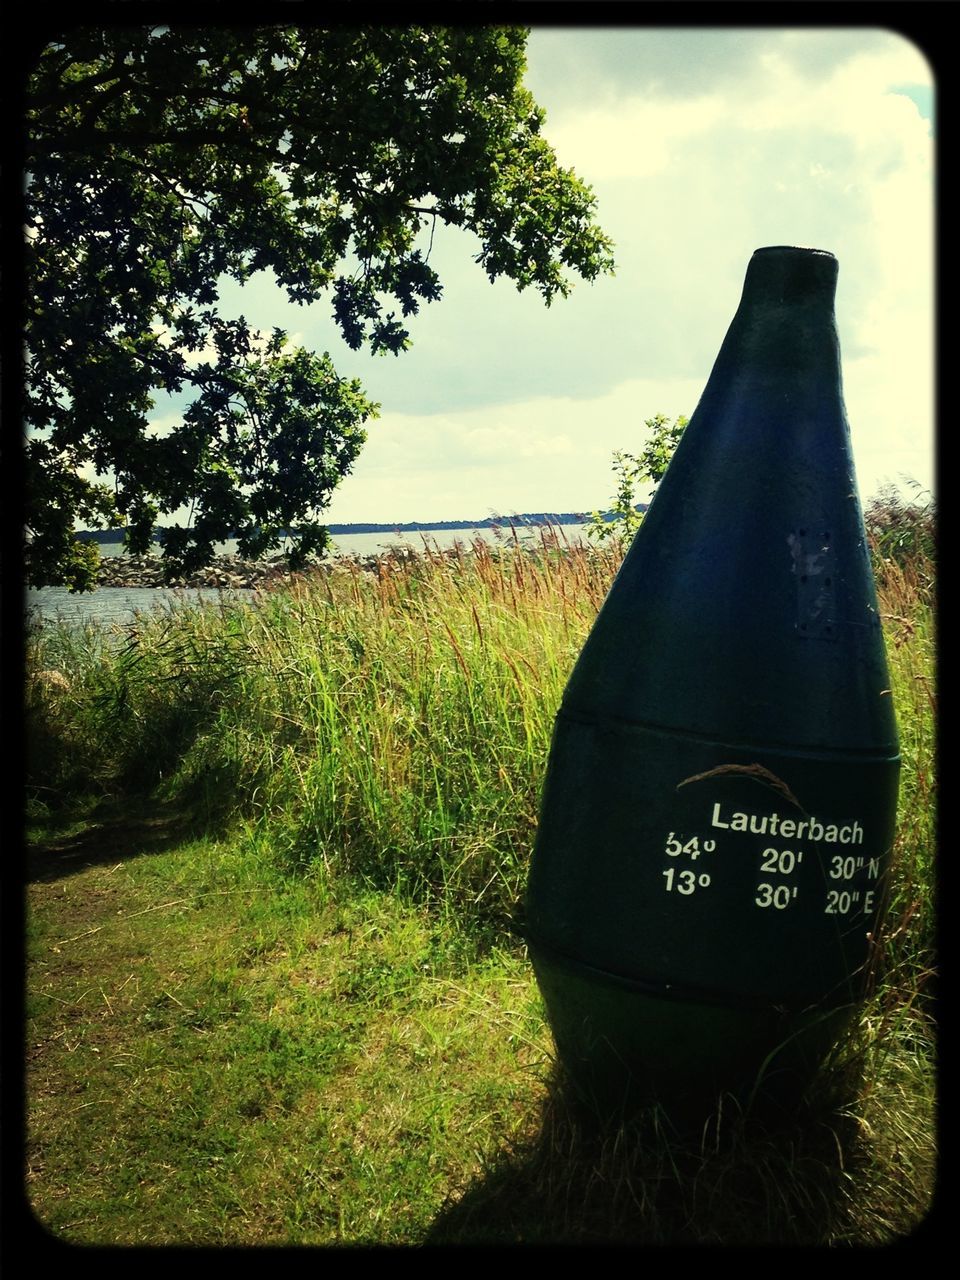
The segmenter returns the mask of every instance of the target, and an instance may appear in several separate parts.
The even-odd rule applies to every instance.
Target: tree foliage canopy
[[[283,529],[295,530],[292,564],[325,545],[320,515],[364,443],[364,423],[377,413],[357,382],[338,377],[329,356],[292,348],[280,329],[267,335],[218,311],[218,281],[270,270],[291,300],[308,305],[325,295],[348,346],[397,354],[409,345],[408,319],[442,292],[425,240],[436,223],[469,229],[479,240],[477,260],[491,281],[502,275],[550,300],[569,291],[571,272],[589,280],[612,268],[610,243],[595,223],[593,192],[559,164],[540,131],[544,116],[522,84],[526,31],[497,27],[201,28],[80,28],[44,50],[30,81],[27,175],[27,576],[37,585],[64,582],[80,590],[94,583],[93,547],[76,542],[73,525],[124,525],[128,549],[145,550],[157,518],[191,507],[192,516],[164,544],[171,572],[203,563],[219,540],[238,535],[240,554],[257,555],[279,544]],[[190,398],[177,426],[162,434],[148,424],[157,392]]]

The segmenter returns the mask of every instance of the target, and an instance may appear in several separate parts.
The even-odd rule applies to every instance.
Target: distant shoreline
[[[395,533],[426,532],[456,529],[508,528],[512,526],[530,526],[582,524],[591,519],[593,513],[560,513],[539,512],[515,514],[508,516],[490,516],[476,520],[454,519],[437,521],[385,522],[368,522],[329,524],[326,528],[331,536],[371,533]],[[121,543],[124,539],[125,529],[115,529],[77,532],[78,539],[105,544]],[[161,542],[165,527],[159,526],[154,529],[154,541]],[[604,520],[613,519],[613,512],[602,513]],[[648,504],[639,504],[638,510],[645,510]]]

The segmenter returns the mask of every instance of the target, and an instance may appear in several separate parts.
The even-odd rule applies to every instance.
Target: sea
[[[100,588],[88,593],[72,593],[62,587],[28,588],[25,594],[25,608],[29,627],[48,622],[123,624],[132,620],[137,613],[175,608],[184,603],[233,597],[249,598],[253,591],[210,588]],[[441,549],[453,547],[457,542],[469,545],[477,536],[492,544],[514,536],[510,529],[465,527],[438,530],[356,533],[332,536],[332,554],[365,557],[384,553],[397,546],[420,552],[427,545]],[[585,524],[570,524],[560,527],[559,535],[572,544],[586,540]],[[516,531],[521,543],[540,544],[541,536],[539,528],[519,526]],[[101,544],[100,551],[103,557],[122,554],[121,544]],[[216,548],[217,554],[235,554],[236,542],[225,542]]]

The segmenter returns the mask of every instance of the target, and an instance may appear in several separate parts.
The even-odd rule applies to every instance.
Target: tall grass
[[[567,677],[619,563],[617,547],[567,547],[547,530],[537,551],[481,542],[445,555],[427,545],[420,556],[385,555],[372,574],[354,566],[304,577],[249,602],[164,609],[110,630],[43,628],[30,639],[28,702],[32,802],[49,806],[70,795],[151,792],[190,803],[208,817],[254,819],[288,865],[321,864],[469,917],[505,920],[522,892],[553,718]],[[896,922],[883,944],[893,966],[932,948],[933,810],[935,792],[932,561],[924,545],[905,555],[887,555],[877,546],[877,572],[904,758],[891,919]]]
[[[936,755],[937,697],[935,651],[936,627],[936,560],[931,511],[924,518],[911,509],[904,537],[897,536],[898,518],[896,508],[888,512],[884,531],[871,537],[882,620],[885,628],[892,695],[897,714],[902,759],[897,820],[887,910],[878,945],[878,990],[865,1015],[875,1052],[886,1053],[894,1040],[916,1051],[919,1044],[929,1044],[930,1024],[936,1013],[936,849],[937,760]]]
[[[534,829],[540,781],[553,718],[569,671],[616,568],[616,551],[565,547],[545,532],[538,552],[481,542],[446,556],[426,545],[422,557],[383,556],[374,575],[353,567],[303,578],[250,604],[233,603],[147,614],[107,636],[92,627],[80,638],[44,629],[32,640],[28,702],[33,742],[32,771],[37,799],[92,788],[99,792],[155,790],[199,805],[212,815],[229,811],[268,823],[278,854],[293,863],[319,862],[457,909],[475,907],[501,915],[517,899]]]
[[[305,885],[298,871],[314,870],[350,901],[351,877],[396,892],[417,915],[433,921],[437,949],[447,956],[459,939],[469,955],[489,938],[514,979],[523,961],[510,952],[510,918],[522,894],[553,718],[567,677],[623,553],[611,542],[598,549],[566,546],[547,534],[537,552],[480,543],[451,555],[383,556],[374,574],[355,567],[309,575],[246,603],[166,608],[115,627],[42,627],[29,638],[27,712],[31,806],[48,825],[99,797],[158,796],[188,806],[204,819],[253,828],[251,841],[231,841],[232,855],[275,859],[294,885]],[[915,1223],[929,1201],[933,1162],[936,783],[933,548],[893,537],[873,542],[903,761],[889,906],[883,931],[876,940],[876,988],[817,1084],[830,1106],[812,1105],[785,1134],[757,1133],[749,1124],[724,1121],[692,1138],[583,1130],[559,1090],[547,1092],[542,1117],[515,1116],[508,1145],[433,1229],[436,1240],[629,1238],[640,1229],[648,1241],[886,1241]],[[371,981],[395,981],[394,965],[373,964],[358,1000],[371,1005]],[[355,894],[356,902],[396,901],[395,895]],[[332,1020],[344,1001],[322,1006],[322,1019]],[[261,916],[287,942],[287,924]],[[270,997],[271,1018],[291,993]],[[103,938],[85,919],[75,932]],[[382,1014],[392,1027],[410,1008]],[[458,1076],[480,1068],[458,1059]]]

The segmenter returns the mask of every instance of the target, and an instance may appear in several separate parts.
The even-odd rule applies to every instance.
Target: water
[[[215,588],[171,589],[165,588],[101,588],[91,593],[75,594],[60,586],[27,590],[25,604],[27,612],[33,621],[60,620],[72,623],[80,623],[92,620],[107,624],[121,624],[128,621],[138,612],[175,607],[181,602],[217,601],[223,598],[253,598],[250,590],[222,590]],[[492,544],[504,539],[504,530],[462,528],[400,533],[394,532],[361,533],[332,537],[332,553],[364,557],[382,553],[393,547],[406,547],[418,552],[423,551],[424,539],[432,546],[444,549],[454,546],[457,541],[469,544],[477,535]],[[584,524],[562,526],[562,534],[571,544],[585,540]],[[517,530],[522,543],[540,544],[540,534],[537,529]],[[104,557],[122,554],[121,544],[103,544],[99,550]],[[236,541],[220,544],[216,549],[218,554],[235,554]],[[505,537],[513,538],[508,528]]]
[[[425,540],[431,547],[450,548],[458,542],[469,544],[477,536],[492,544],[512,539],[513,535],[510,527],[477,529],[469,526],[455,528],[418,532],[389,531],[331,536],[331,553],[361,557],[379,554],[397,546],[406,547],[418,552],[423,550]],[[585,524],[562,525],[562,536],[572,543],[585,540]],[[539,527],[517,527],[517,534],[522,542],[540,543]],[[122,555],[122,546],[118,542],[101,545],[100,550],[102,557]],[[237,542],[232,540],[215,546],[216,554],[236,554]],[[160,551],[159,544],[151,549],[157,555]]]
[[[25,609],[31,621],[63,621],[71,623],[81,623],[93,620],[106,624],[129,622],[136,613],[174,607],[181,603],[193,603],[199,600],[217,601],[225,597],[249,598],[254,594],[250,591],[224,591],[214,588],[179,589],[155,588],[101,588],[91,593],[75,594],[62,587],[48,587],[39,589],[29,588],[25,594]]]

